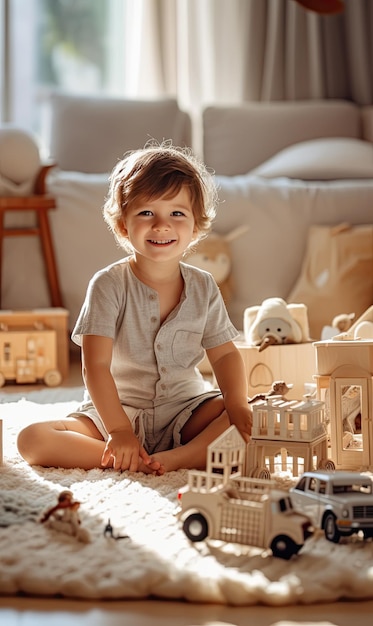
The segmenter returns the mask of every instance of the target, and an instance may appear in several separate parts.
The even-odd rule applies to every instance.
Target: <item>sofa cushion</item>
[[[373,178],[373,144],[356,138],[331,138],[315,139],[298,143],[284,149],[252,171],[250,173],[266,178],[285,177],[309,180],[346,179],[363,178]]]
[[[159,142],[170,139],[176,145],[191,145],[191,122],[188,114],[181,111],[174,99],[168,99],[147,101],[106,98],[73,96],[62,94],[53,94],[50,101],[51,111],[50,156],[61,170],[95,173],[109,172],[126,151],[143,147],[152,138]]]
[[[203,112],[203,151],[205,163],[220,175],[234,175],[247,173],[281,150],[295,143],[312,139],[327,137],[341,137],[362,138],[361,110],[355,103],[339,100],[315,101],[241,103],[237,106],[232,105],[208,106]]]
[[[232,296],[228,308],[233,321],[239,329],[243,327],[243,314],[246,307],[259,304],[268,297],[280,297],[286,300],[299,277],[306,248],[309,229],[314,224],[335,225],[345,221],[354,224],[373,223],[373,180],[330,181],[312,182],[283,178],[267,179],[247,175],[233,177],[217,175],[216,180],[219,187],[220,202],[214,226],[216,232],[224,234],[243,224],[248,224],[249,230],[231,243],[232,259]]]

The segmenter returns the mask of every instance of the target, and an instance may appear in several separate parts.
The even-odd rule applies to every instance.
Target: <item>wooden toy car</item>
[[[325,536],[328,540],[337,543],[342,536],[349,536],[362,530],[365,537],[373,537],[373,482],[369,476],[349,471],[313,471],[304,473],[296,485],[290,489],[290,496],[295,510],[302,512],[310,518],[315,527],[324,530]]]
[[[5,324],[0,324],[0,387],[4,385],[6,381],[14,381],[21,384],[42,381],[48,386],[52,387],[60,384],[62,376],[57,367],[57,342],[56,331],[38,323],[28,326],[12,326]]]

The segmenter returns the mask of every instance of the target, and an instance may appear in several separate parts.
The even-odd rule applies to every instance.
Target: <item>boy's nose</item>
[[[158,231],[156,232],[167,230],[169,230],[170,227],[168,222],[164,220],[157,220],[153,225],[153,230]]]

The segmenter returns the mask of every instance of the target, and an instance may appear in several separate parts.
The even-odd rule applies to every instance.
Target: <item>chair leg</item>
[[[48,284],[50,293],[51,301],[53,307],[63,307],[61,293],[58,276],[57,268],[51,234],[48,217],[46,210],[37,210],[40,233],[40,238],[47,276]]]

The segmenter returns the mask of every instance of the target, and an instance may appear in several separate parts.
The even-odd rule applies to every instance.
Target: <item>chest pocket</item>
[[[192,366],[196,366],[204,357],[204,350],[201,344],[202,336],[200,333],[196,333],[180,330],[176,332],[172,345],[172,355],[176,364],[185,368],[188,368]]]

